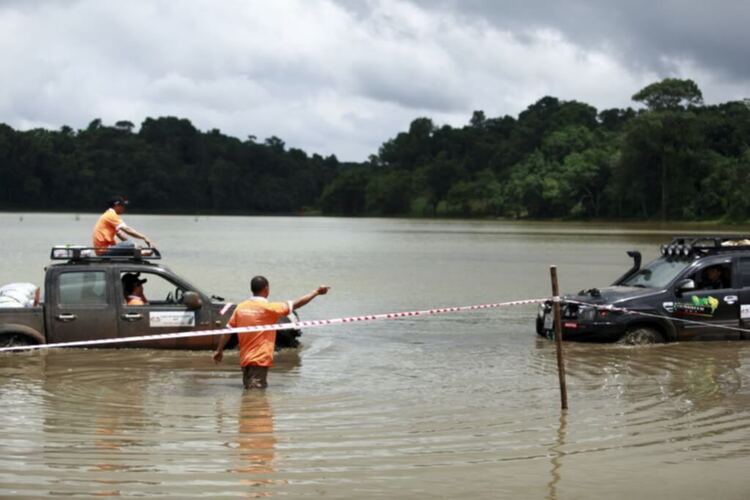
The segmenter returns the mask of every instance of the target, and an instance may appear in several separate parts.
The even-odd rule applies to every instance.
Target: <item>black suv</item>
[[[694,340],[737,340],[750,338],[750,236],[700,236],[696,237],[676,237],[667,245],[661,246],[661,256],[641,268],[641,254],[635,250],[627,252],[634,260],[633,267],[609,287],[584,290],[575,295],[561,296],[562,339],[566,340],[596,342],[649,343]],[[540,305],[536,323],[537,334],[554,339],[552,300]]]

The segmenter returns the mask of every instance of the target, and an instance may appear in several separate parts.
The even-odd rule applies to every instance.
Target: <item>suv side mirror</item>
[[[676,295],[680,295],[684,292],[694,290],[696,289],[696,285],[693,279],[684,279],[677,282],[675,286],[675,291]]]
[[[182,303],[189,309],[193,310],[198,309],[202,307],[202,301],[200,296],[197,292],[191,291],[186,291],[183,296]]]

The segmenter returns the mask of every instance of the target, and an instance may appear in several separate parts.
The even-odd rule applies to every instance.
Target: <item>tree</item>
[[[90,122],[87,128],[87,131],[92,132],[97,130],[101,128],[102,127],[102,123],[101,119],[97,118]]]
[[[703,101],[702,93],[695,82],[689,79],[683,79],[667,78],[659,82],[653,83],[642,89],[631,98],[637,102],[643,102],[652,111],[672,110],[683,109],[691,105],[697,106],[702,105]]]
[[[120,120],[122,121],[117,121],[115,124],[115,128],[129,133],[133,131],[134,125],[132,122],[125,120]]]
[[[285,145],[284,141],[276,136],[272,136],[265,139],[264,144],[273,150],[280,153],[284,151]]]
[[[588,128],[580,126],[567,126],[550,133],[543,138],[541,150],[547,158],[557,161],[561,161],[570,154],[576,152],[580,152],[591,146],[594,141],[594,135]]]
[[[696,151],[702,148],[702,139],[697,130],[696,114],[687,110],[687,106],[697,106],[702,104],[702,93],[696,84],[691,80],[668,78],[644,88],[633,96],[633,100],[645,103],[650,111],[633,120],[625,136],[622,159],[625,167],[634,170],[651,169],[643,175],[651,177],[654,172],[658,172],[659,178],[653,180],[660,190],[660,213],[662,220],[674,215],[681,216],[686,207],[682,206],[682,210],[677,210],[681,205],[678,200],[691,192],[696,185],[689,180],[695,175],[690,169],[696,165]],[[641,200],[642,206],[646,206],[646,200]],[[671,196],[677,196],[676,200],[670,200]]]
[[[476,128],[484,128],[487,120],[484,111],[480,110],[475,110],[472,115],[470,122],[470,126]]]
[[[389,172],[383,173],[370,178],[366,188],[366,199],[365,206],[367,213],[377,215],[397,215],[407,213],[410,207],[411,179],[411,175],[407,172],[398,170],[394,170]]]
[[[560,176],[563,182],[564,197],[570,200],[571,206],[566,215],[577,216],[590,216],[597,217],[601,216],[602,201],[605,195],[605,189],[610,181],[612,170],[616,160],[616,154],[612,149],[607,149],[606,144],[598,148],[587,149],[581,152],[574,152],[565,157],[561,170]]]
[[[343,169],[340,174],[325,188],[321,196],[321,207],[324,213],[328,214],[349,215],[361,215],[365,212],[367,176],[366,172],[359,168]]]

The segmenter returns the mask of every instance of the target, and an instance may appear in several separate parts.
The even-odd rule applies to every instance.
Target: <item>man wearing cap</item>
[[[716,290],[721,289],[728,288],[723,279],[723,265],[714,265],[706,268],[703,274],[703,278],[698,285],[698,289],[712,289]]]
[[[122,279],[121,279],[126,302],[128,306],[138,306],[147,305],[148,302],[144,294],[143,286],[142,285],[147,282],[147,279],[140,279],[137,273],[128,273],[123,275]]]
[[[269,302],[268,298],[270,289],[268,280],[262,276],[255,276],[251,281],[251,289],[253,297],[239,304],[232,314],[227,326],[233,328],[251,326],[269,325],[277,323],[280,318],[289,314],[294,310],[304,306],[316,297],[327,293],[330,287],[323,285],[294,301],[282,302]],[[276,334],[275,328],[259,332],[239,333],[240,363],[243,373],[243,384],[246,389],[267,388],[267,373],[273,362]],[[224,347],[234,334],[224,334],[220,339],[216,350],[212,356],[216,364],[222,360]]]
[[[97,255],[116,255],[121,252],[127,254],[131,250],[135,248],[135,243],[127,238],[126,234],[142,240],[150,247],[154,245],[147,237],[124,223],[120,216],[125,210],[128,201],[123,196],[115,196],[110,200],[109,207],[99,218],[93,230],[93,245],[96,249]],[[118,243],[116,239],[122,240]]]

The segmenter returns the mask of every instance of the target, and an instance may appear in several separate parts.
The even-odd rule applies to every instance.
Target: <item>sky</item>
[[[218,129],[237,138],[279,136],[288,146],[346,161],[362,161],[419,117],[429,117],[438,125],[464,126],[478,109],[488,117],[514,116],[545,95],[584,102],[601,109],[634,106],[631,96],[647,85],[667,77],[693,79],[702,90],[707,105],[750,97],[750,1],[636,0],[565,1],[517,0],[213,0],[0,0],[0,121],[17,129],[73,127],[80,130],[98,117],[106,126],[125,119],[138,126],[146,117],[175,116],[188,119],[200,130]]]

